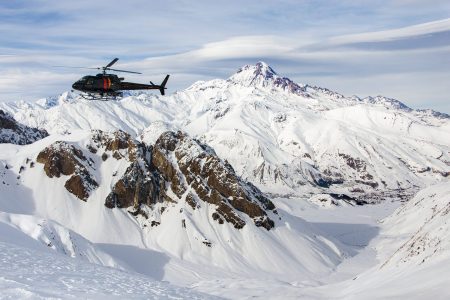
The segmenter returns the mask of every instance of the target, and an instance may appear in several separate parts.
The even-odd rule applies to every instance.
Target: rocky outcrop
[[[127,155],[129,160],[135,160],[136,144],[129,134],[121,130],[113,132],[106,132],[99,130],[93,130],[92,142],[89,146],[89,151],[93,153],[97,153],[97,149],[102,148],[104,151],[101,158],[105,161],[109,156],[111,156],[118,160]]]
[[[360,179],[355,179],[355,182],[358,183],[370,186],[374,188],[378,187],[378,183],[372,180],[375,178],[367,171],[367,164],[365,161],[358,158],[355,158],[347,154],[342,153],[338,153],[339,158],[343,160],[347,166],[354,170],[359,178]]]
[[[250,219],[255,225],[269,230],[275,226],[273,219],[276,213],[274,204],[262,194],[260,190],[250,183],[243,181],[235,172],[231,165],[217,156],[213,149],[181,132],[164,132],[157,140],[153,146],[149,146],[134,139],[124,131],[106,132],[94,130],[89,141],[82,146],[86,148],[85,153],[76,145],[65,142],[56,142],[42,150],[37,157],[37,162],[43,164],[44,171],[49,178],[69,177],[65,183],[65,188],[80,199],[86,201],[92,191],[99,186],[93,175],[95,164],[108,164],[117,170],[112,173],[113,183],[110,193],[106,196],[104,204],[108,208],[125,208],[134,216],[142,216],[145,224],[156,226],[162,223],[161,216],[165,210],[176,205],[182,210],[206,210],[210,218],[220,224],[230,223],[236,229],[242,229]],[[118,172],[122,173],[115,179]]]
[[[137,144],[138,149],[136,159],[134,159],[126,170],[124,174],[113,187],[111,192],[107,197],[105,201],[105,207],[112,208],[116,207],[121,208],[133,207],[135,211],[140,209],[141,205],[151,206],[156,203],[162,201],[159,177],[157,173],[152,172],[150,166],[147,154],[149,150],[142,144]]]
[[[18,123],[14,119],[14,118],[2,110],[0,110],[0,143],[10,143],[14,144],[23,145],[34,143],[36,141],[46,137],[48,134],[46,130],[29,127]]]
[[[126,159],[130,164],[120,179],[115,183],[105,201],[105,206],[109,208],[133,208],[134,212],[140,211],[141,205],[145,205],[150,206],[160,201],[160,191],[158,174],[151,171],[150,161],[151,151],[151,147],[149,148],[144,144],[136,141],[127,133],[120,130],[113,132],[105,132],[98,130],[93,130],[92,142],[89,146],[90,152],[95,153],[101,156],[102,161],[106,161],[110,157],[119,160]]]
[[[159,204],[161,212],[172,203],[184,202],[187,208],[195,209],[208,209],[204,204],[213,205],[214,209],[210,217],[220,224],[229,223],[237,229],[243,228],[246,224],[245,215],[252,219],[255,225],[269,230],[274,227],[274,223],[267,214],[268,211],[275,211],[275,206],[252,184],[242,181],[235,173],[231,165],[221,160],[210,147],[202,144],[181,132],[168,132],[162,133],[153,147],[131,140],[120,147],[134,153],[123,158],[130,160],[130,164],[124,174],[115,184],[104,202],[108,208],[131,208],[131,213],[135,215],[140,214],[146,216],[155,210],[155,204]],[[157,226],[160,221],[153,220],[151,224]]]
[[[51,178],[55,177],[59,178],[61,175],[72,176],[65,182],[65,188],[81,200],[86,201],[89,196],[90,192],[98,187],[98,184],[88,170],[88,167],[92,167],[93,161],[89,160],[84,156],[82,151],[74,146],[64,142],[55,142],[39,153],[37,157],[37,162],[44,164],[44,170],[47,176]]]
[[[230,164],[221,160],[210,147],[190,138],[182,132],[164,132],[156,142],[152,152],[152,163],[165,181],[169,182],[171,191],[180,199],[185,199],[194,210],[198,201],[214,204],[216,208],[211,217],[221,224],[225,222],[231,223],[238,230],[246,225],[243,215],[252,218],[256,226],[261,226],[269,230],[274,226],[274,222],[268,217],[266,211],[275,209],[273,203],[262,194],[255,186],[241,180],[235,173]]]

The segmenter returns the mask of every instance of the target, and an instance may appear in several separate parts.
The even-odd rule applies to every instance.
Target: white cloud
[[[343,44],[363,42],[378,42],[394,40],[399,39],[409,38],[417,36],[441,32],[450,31],[450,18],[431,22],[395,29],[382,31],[362,33],[360,34],[353,34],[335,37],[330,39],[331,44]]]

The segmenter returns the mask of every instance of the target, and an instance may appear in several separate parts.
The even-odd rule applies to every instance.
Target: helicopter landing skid
[[[95,94],[85,93],[81,93],[80,96],[85,99],[88,100],[95,100],[104,101],[117,100],[121,98],[122,98],[123,94],[122,93],[108,94]]]

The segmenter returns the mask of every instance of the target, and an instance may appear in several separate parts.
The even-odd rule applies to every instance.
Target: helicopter
[[[109,68],[119,60],[118,58],[114,58],[110,63],[103,67],[92,68],[78,67],[68,67],[71,68],[80,68],[101,70],[103,72],[94,76],[90,75],[83,77],[72,85],[72,89],[82,92],[81,96],[88,100],[113,100],[123,96],[122,90],[147,90],[158,89],[162,95],[165,95],[166,84],[169,78],[168,74],[160,85],[156,85],[150,81],[150,84],[143,84],[139,83],[125,82],[123,77],[119,77],[116,75],[107,73],[107,71],[120,72],[138,74],[143,74],[138,72],[115,69]],[[65,66],[54,66],[57,67],[67,67]]]

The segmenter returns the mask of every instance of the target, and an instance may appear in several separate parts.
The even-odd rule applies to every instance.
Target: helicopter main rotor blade
[[[122,70],[107,68],[105,68],[105,70],[109,70],[119,72],[131,73],[136,74],[141,74],[143,73],[131,71]]]
[[[119,60],[118,58],[114,58],[110,63],[105,66],[105,68],[108,68],[114,64]]]
[[[67,66],[51,66],[54,67],[66,68],[70,68],[85,69],[98,69],[100,68],[88,67],[83,67]]]

